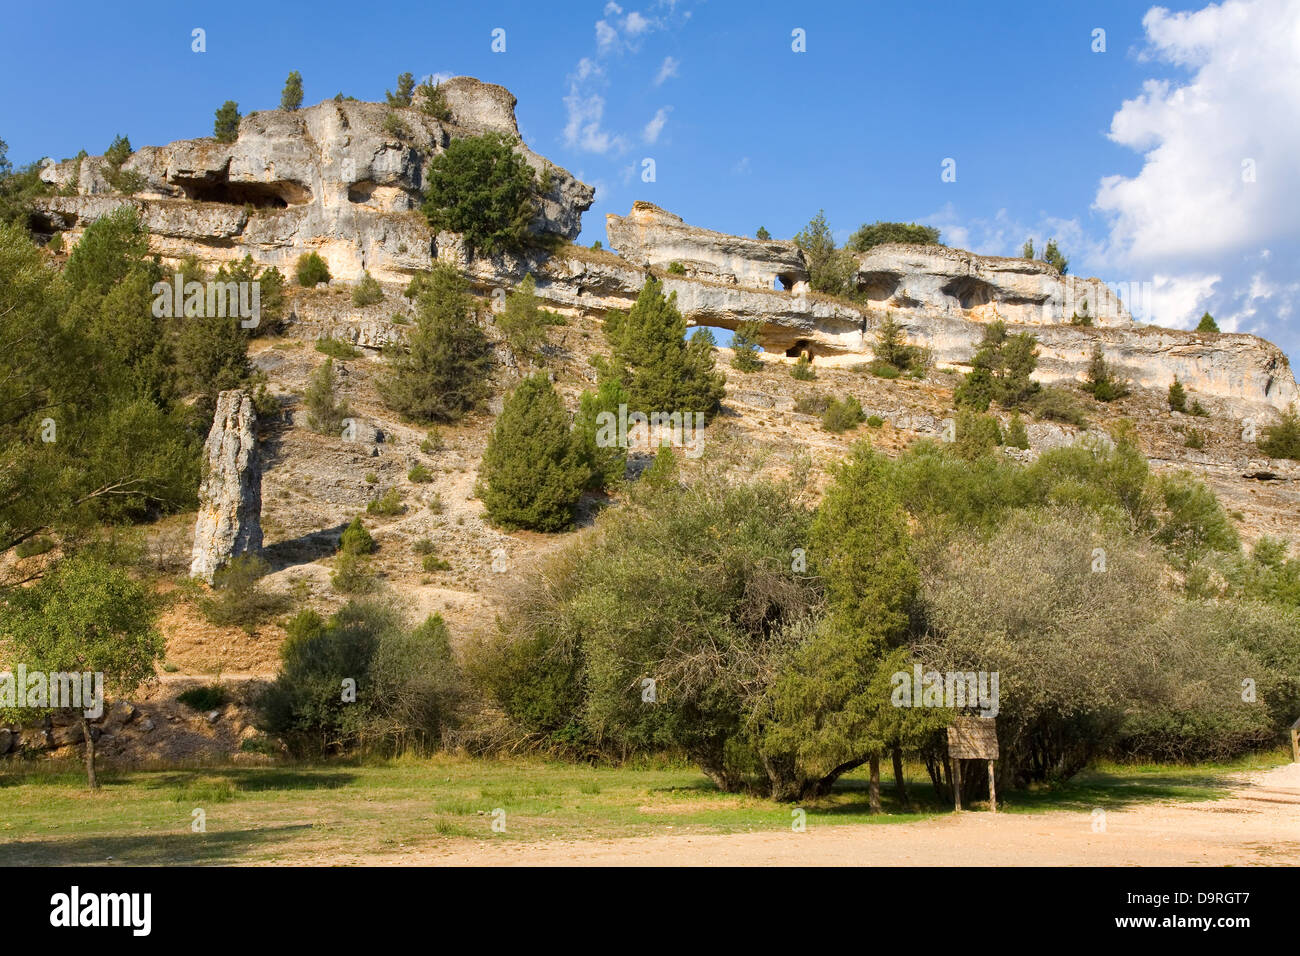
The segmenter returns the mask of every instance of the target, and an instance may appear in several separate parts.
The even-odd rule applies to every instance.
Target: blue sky
[[[735,3],[718,0],[449,4],[393,0],[370,8],[321,0],[309,4],[141,2],[123,5],[66,0],[57,10],[26,5],[8,10],[0,51],[0,132],[15,163],[103,150],[116,132],[126,132],[136,146],[211,134],[213,110],[229,97],[245,111],[275,107],[287,71],[302,72],[308,104],[343,93],[378,100],[399,73],[473,76],[511,88],[528,144],[598,188],[581,241],[604,240],[604,213],[625,213],[634,199],[648,199],[701,226],[750,235],[759,225],[788,238],[823,207],[841,240],[864,220],[916,220],[941,227],[946,242],[988,254],[1015,254],[1026,236],[1058,238],[1075,272],[1124,283],[1136,313],[1152,322],[1187,327],[1207,308],[1228,328],[1258,332],[1299,355],[1300,242],[1300,0],[1229,0],[1222,4],[932,2]],[[191,30],[206,30],[206,53],[191,52]],[[956,160],[956,182],[941,181],[944,159]],[[495,28],[505,29],[505,53],[490,49]],[[655,182],[640,178],[645,158],[655,160]],[[805,31],[806,52],[792,50],[795,29]]]

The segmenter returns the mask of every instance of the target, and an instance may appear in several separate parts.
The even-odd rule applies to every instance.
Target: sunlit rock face
[[[324,256],[334,277],[351,281],[368,269],[376,278],[396,280],[429,267],[436,254],[433,235],[419,210],[427,165],[455,139],[494,131],[517,137],[514,96],[502,88],[462,76],[441,84],[453,116],[446,124],[414,108],[397,109],[356,101],[327,101],[299,111],[259,111],[242,118],[237,141],[225,145],[207,138],[138,149],[121,167],[144,178],[144,187],[132,197],[115,196],[103,174],[106,163],[101,156],[44,165],[41,178],[70,193],[41,200],[36,230],[64,231],[73,243],[88,224],[127,202],[139,209],[158,253],[172,260],[191,254],[212,265],[251,254],[259,264],[287,268],[308,250]],[[550,190],[542,197],[533,227],[538,232],[572,239],[581,229],[581,215],[591,204],[595,190],[521,145],[523,157],[539,173],[549,168]]]

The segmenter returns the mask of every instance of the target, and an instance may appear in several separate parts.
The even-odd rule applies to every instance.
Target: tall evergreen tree
[[[715,371],[715,350],[711,336],[705,337],[698,331],[689,343],[685,340],[686,322],[676,305],[676,293],[665,298],[660,280],[650,277],[627,313],[612,311],[605,319],[605,334],[612,348],[614,365],[610,372],[626,386],[631,409],[645,413],[704,412],[707,422],[718,411],[725,389],[725,376]]]
[[[388,106],[398,108],[410,107],[412,104],[413,92],[415,85],[413,74],[409,72],[400,73],[397,80],[397,92],[386,91],[386,101]]]
[[[303,99],[303,88],[301,75],[297,70],[289,72],[281,97],[280,110],[295,111],[301,107]]]
[[[576,505],[590,478],[590,469],[570,428],[567,414],[546,373],[539,373],[524,379],[508,397],[492,431],[481,465],[479,493],[491,521],[502,526],[551,532],[564,530],[572,524]]]
[[[228,100],[215,112],[214,131],[214,136],[219,143],[231,143],[237,139],[240,120],[240,115],[237,102]]]
[[[452,267],[441,263],[411,286],[416,295],[417,318],[406,348],[395,347],[390,351],[391,366],[377,384],[381,396],[389,406],[411,419],[422,423],[454,421],[475,408],[487,396],[487,379],[492,363],[490,344],[476,320],[476,309],[465,279]]]
[[[762,323],[755,321],[742,323],[733,334],[731,346],[733,353],[731,366],[742,372],[753,372],[762,368],[762,360],[758,357],[760,350],[759,339]]]

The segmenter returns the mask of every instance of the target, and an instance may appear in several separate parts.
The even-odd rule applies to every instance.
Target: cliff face
[[[112,193],[102,156],[45,165],[41,176],[66,193],[41,200],[34,222],[37,232],[63,232],[74,243],[87,224],[127,203],[138,208],[157,252],[173,261],[192,254],[211,266],[251,254],[257,263],[289,271],[303,251],[324,256],[335,279],[356,280],[365,269],[381,281],[398,282],[438,261],[453,263],[470,275],[481,291],[508,288],[532,272],[551,307],[597,314],[631,305],[649,273],[658,275],[692,324],[733,328],[758,321],[766,351],[794,355],[805,351],[824,364],[860,362],[871,355],[875,329],[891,314],[913,342],[928,347],[939,366],[964,368],[988,321],[1003,320],[1013,330],[1031,331],[1040,340],[1040,380],[1082,379],[1095,345],[1136,385],[1164,389],[1176,376],[1195,392],[1229,401],[1236,413],[1285,408],[1300,398],[1287,358],[1274,345],[1250,335],[1210,335],[1137,326],[1119,298],[1101,280],[1061,275],[1042,262],[985,256],[939,246],[884,244],[859,255],[852,279],[862,299],[851,302],[810,292],[804,254],[793,242],[752,239],[701,229],[648,202],[636,202],[627,216],[607,216],[608,239],[619,254],[568,246],[550,257],[470,259],[456,234],[433,234],[419,208],[428,163],[454,139],[489,132],[517,135],[513,97],[505,88],[459,77],[442,84],[453,116],[445,124],[419,111],[353,101],[330,101],[296,112],[264,111],[243,118],[236,143],[190,140],[137,150],[122,167],[141,175],[146,186],[132,198]],[[539,172],[549,168],[551,184],[533,224],[535,231],[572,239],[595,190],[521,145],[526,160]],[[368,347],[401,338],[401,329],[382,316],[366,316],[354,339]],[[1087,313],[1091,326],[1071,324],[1072,316]]]
[[[52,230],[66,231],[74,242],[85,225],[126,202],[138,207],[161,255],[173,259],[192,253],[213,264],[250,254],[261,264],[287,267],[306,250],[321,253],[338,279],[356,279],[366,268],[378,278],[397,279],[428,267],[436,251],[428,224],[418,212],[427,165],[454,139],[493,131],[518,136],[513,97],[505,88],[458,77],[442,85],[452,116],[446,124],[414,108],[392,109],[380,104],[331,100],[297,112],[263,111],[244,117],[235,143],[189,140],[137,150],[121,167],[144,177],[146,186],[132,198],[115,196],[105,178],[103,157],[47,164],[41,178],[67,191],[75,183],[76,195],[51,197],[41,202],[39,218]],[[551,188],[542,201],[534,229],[566,238],[576,237],[595,191],[524,147],[523,154],[533,169],[551,168]]]

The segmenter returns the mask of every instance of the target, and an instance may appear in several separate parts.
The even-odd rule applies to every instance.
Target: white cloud
[[[658,139],[667,121],[667,114],[671,109],[671,107],[661,107],[656,112],[652,118],[646,125],[643,130],[643,140],[649,144],[654,144]]]
[[[616,48],[618,41],[618,34],[616,29],[604,20],[598,20],[595,25],[597,48],[601,53],[606,53]]]
[[[748,175],[752,170],[750,157],[744,156],[738,162],[733,165],[731,172],[735,175]]]
[[[1144,56],[1195,72],[1185,83],[1148,79],[1137,98],[1125,101],[1111,122],[1110,139],[1144,154],[1144,166],[1134,177],[1112,176],[1102,179],[1094,204],[1112,221],[1108,252],[1113,259],[1155,263],[1177,256],[1203,263],[1276,237],[1295,237],[1300,219],[1300,193],[1295,178],[1295,157],[1300,154],[1300,5],[1293,0],[1230,0],[1195,12],[1172,13],[1161,7],[1152,8],[1143,19],[1149,46]],[[1243,161],[1254,161],[1255,182],[1243,181]]]
[[[665,81],[678,75],[679,60],[671,56],[666,56],[654,80],[654,85],[658,86],[663,84]]]
[[[567,115],[564,136],[566,145],[595,153],[606,153],[612,150],[621,151],[627,147],[623,138],[610,133],[602,128],[605,105],[605,98],[593,89],[594,85],[603,79],[604,73],[599,64],[589,58],[583,58],[569,78],[569,92],[563,99]]]
[[[653,22],[635,11],[628,15],[624,22],[624,30],[627,35],[633,37],[637,36],[649,29]]]

